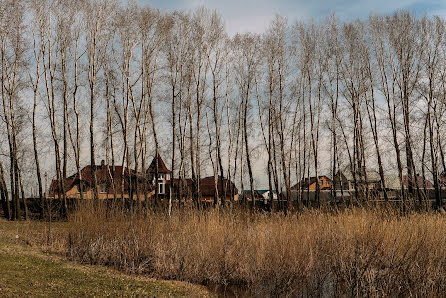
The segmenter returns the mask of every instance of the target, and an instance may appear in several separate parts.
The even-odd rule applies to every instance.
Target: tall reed
[[[446,217],[435,213],[413,213],[402,216],[396,212],[383,210],[349,209],[337,212],[309,211],[297,214],[250,214],[242,212],[196,211],[179,212],[170,217],[158,213],[135,217],[121,211],[109,212],[82,208],[71,216],[69,227],[65,235],[65,252],[70,259],[84,263],[106,265],[131,273],[145,274],[159,278],[189,281],[194,283],[230,285],[249,290],[250,294],[258,296],[304,296],[309,295],[348,296],[417,295],[435,296],[446,293]]]

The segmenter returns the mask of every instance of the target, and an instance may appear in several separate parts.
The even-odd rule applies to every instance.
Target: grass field
[[[0,297],[45,297],[116,296],[182,297],[208,297],[212,295],[204,287],[193,285],[189,283],[173,281],[161,281],[145,277],[126,275],[115,270],[101,266],[80,265],[66,260],[56,255],[43,252],[28,240],[28,233],[37,233],[45,228],[43,224],[35,222],[28,223],[24,222],[8,222],[0,219]]]

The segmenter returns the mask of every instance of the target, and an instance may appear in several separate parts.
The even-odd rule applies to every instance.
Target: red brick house
[[[113,167],[102,162],[100,166],[96,166],[95,170],[99,199],[107,199],[114,198],[113,186],[118,196],[121,197],[122,184],[124,186],[123,197],[136,199],[136,186],[141,199],[155,197],[155,187],[157,187],[158,195],[158,199],[163,200],[169,198],[172,187],[172,171],[168,168],[159,153],[152,161],[145,174],[135,172],[134,170],[117,166]],[[218,177],[216,184],[213,176],[200,179],[200,197],[203,202],[213,202],[218,190],[218,197],[220,198],[225,195],[225,200],[230,200],[232,195],[232,200],[238,200],[238,190],[233,182],[227,179]],[[84,199],[93,199],[91,169],[91,165],[82,168],[80,178],[77,173],[65,179],[64,184],[66,197],[76,199],[80,198],[80,190]],[[183,179],[182,199],[185,200],[192,198],[192,179]],[[53,180],[48,193],[49,197],[58,198],[59,192],[57,180]],[[175,195],[179,194],[180,179],[175,179]],[[156,181],[156,175],[158,175],[158,181]]]
[[[163,200],[169,197],[172,190],[172,182],[174,182],[174,199],[181,193],[182,194],[182,199],[185,200],[192,198],[193,191],[193,180],[189,178],[185,178],[181,183],[181,180],[176,178],[173,181],[172,172],[166,165],[159,153],[152,161],[146,172],[149,182],[153,185],[155,185],[157,164],[158,166],[158,181],[157,185],[159,198]],[[217,183],[215,183],[214,176],[200,178],[200,196],[202,202],[213,202],[216,195],[216,191],[217,189],[219,198],[226,194],[226,200],[230,200],[231,194],[233,194],[232,200],[238,200],[238,190],[234,183],[223,177],[223,185],[220,176],[217,177]],[[183,184],[183,188],[181,192],[179,188],[181,184]]]
[[[419,175],[417,175],[416,180],[414,176],[412,179],[412,184],[415,189],[417,186],[421,189],[423,189],[425,184],[427,190],[428,189],[434,189],[434,185],[427,179]],[[409,187],[409,178],[407,175],[403,175],[403,184],[406,189]]]
[[[170,183],[172,174],[171,170],[168,169],[160,155],[161,154],[157,154],[157,155],[152,161],[149,167],[146,172],[147,178],[150,184],[158,187],[158,195],[162,197],[168,196],[170,191]],[[156,172],[158,172],[158,182],[156,184]],[[157,170],[158,167],[158,171]]]
[[[131,192],[133,199],[136,199],[136,186],[138,187],[138,191],[141,195],[141,198],[144,198],[144,192],[148,198],[154,194],[154,187],[148,183],[144,183],[144,177],[133,170],[120,166],[114,166],[107,165],[102,161],[101,165],[96,166],[95,172],[99,199],[107,199],[114,198],[114,188],[118,197],[121,197],[121,191],[124,198],[129,198]],[[65,179],[64,183],[65,193],[67,198],[77,199],[81,197],[80,194],[81,190],[83,199],[92,199],[93,197],[91,169],[91,165],[82,168],[80,177],[77,173]],[[55,178],[51,183],[48,193],[49,197],[58,198],[59,194],[58,184]]]

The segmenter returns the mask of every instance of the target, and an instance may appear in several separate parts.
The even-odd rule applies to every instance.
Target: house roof
[[[58,187],[57,179],[53,179],[51,182],[49,189],[50,194],[51,193],[55,193],[57,191]],[[75,181],[73,180],[75,179],[68,177],[70,178],[65,179],[65,182],[64,187],[66,191],[72,188],[73,185]]]
[[[386,188],[391,189],[400,189],[401,187],[400,181],[398,175],[386,175],[385,178],[385,184]],[[426,189],[433,189],[434,187],[432,183],[428,179],[423,179],[423,177],[419,175],[418,175],[416,180],[417,184],[415,184],[415,180],[413,177],[414,187],[418,186],[420,188],[424,188],[424,184],[423,181],[425,180],[426,184]],[[403,184],[405,188],[408,188],[409,183],[409,179],[407,175],[403,175],[402,180],[403,178]]]
[[[110,175],[113,175],[113,180],[115,185],[121,187],[121,176],[123,172],[124,176],[124,191],[129,191],[129,181],[125,177],[129,178],[129,175],[136,177],[140,176],[133,170],[122,166],[115,166],[113,171],[113,166],[109,165],[101,164],[103,165],[96,165],[95,170],[96,180],[98,185],[105,183],[111,184]],[[66,178],[64,182],[65,191],[67,191],[77,184],[81,181],[87,184],[87,186],[92,186],[92,177],[91,173],[92,167],[90,164],[81,169],[81,177],[76,173]],[[50,189],[51,194],[57,192],[57,179],[55,179],[51,182]],[[146,185],[146,188],[152,186]]]
[[[432,183],[428,180],[419,175],[417,175],[416,179],[414,178],[412,178],[413,186],[415,187],[418,185],[419,188],[424,188],[424,182],[426,185],[426,189],[433,189],[434,187]],[[409,178],[407,175],[403,175],[403,183],[405,187],[408,187],[409,185]],[[416,180],[416,185],[415,183]]]
[[[217,188],[219,196],[222,196],[225,191],[226,193],[226,197],[229,197],[231,193],[237,194],[238,193],[238,189],[236,188],[235,184],[226,178],[221,179],[221,176],[217,176]],[[216,186],[214,176],[210,176],[208,177],[202,178],[200,181],[200,187],[201,195],[204,196],[214,196],[215,194],[215,190]],[[223,181],[223,186],[222,183],[222,179]]]
[[[153,159],[148,169],[147,170],[148,173],[155,173],[156,171],[156,163],[158,160],[158,173],[171,173],[171,172],[167,167],[164,162],[159,153],[158,153],[156,157],[156,158]]]
[[[385,187],[389,189],[400,189],[400,181],[398,175],[386,175],[384,176],[385,182]]]
[[[264,195],[270,192],[271,191],[268,189],[264,189],[260,190],[255,190],[258,192],[263,195]],[[271,192],[274,194],[278,194],[279,193],[275,190],[272,190]]]
[[[316,177],[314,176],[312,177],[307,177],[303,179],[302,180],[301,182],[291,187],[291,190],[295,190],[299,189],[299,184],[300,184],[301,187],[306,188],[310,186],[308,185],[311,185],[316,182]],[[321,175],[317,177],[320,179],[321,179],[325,177],[327,181],[331,183],[332,181],[330,178],[324,175]]]
[[[215,180],[213,175],[208,177],[202,178],[200,180],[200,190],[201,196],[207,197],[211,197],[215,196]],[[223,186],[219,175],[217,178],[217,188],[219,196],[223,195],[224,191],[226,191],[226,197],[230,197],[231,193],[238,194],[238,190],[234,183],[227,178],[223,178]],[[183,181],[185,185],[183,185],[191,191],[193,180],[190,178],[184,178]],[[180,179],[174,178],[173,180],[178,188],[180,183]],[[168,184],[172,183],[172,179],[166,182]]]
[[[380,181],[380,176],[378,172],[373,170],[365,170],[365,173],[367,177],[367,181],[369,182]],[[353,179],[353,175],[351,171],[349,170],[347,170],[341,173],[345,176],[344,177],[349,181],[352,181]],[[359,172],[356,177],[358,178]]]

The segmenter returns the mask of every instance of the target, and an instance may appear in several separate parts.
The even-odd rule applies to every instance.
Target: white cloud
[[[232,35],[238,32],[251,32],[260,33],[264,32],[270,21],[276,13],[286,16],[291,23],[300,20],[306,20],[312,18],[321,19],[333,13],[342,19],[349,20],[357,18],[367,18],[370,13],[391,13],[398,9],[404,9],[416,7],[419,10],[427,10],[431,15],[433,5],[442,15],[445,15],[446,5],[436,0],[431,0],[430,5],[427,1],[421,2],[418,0],[378,0],[374,1],[366,0],[318,0],[314,1],[302,0],[278,0],[274,1],[264,0],[178,0],[166,2],[158,0],[139,0],[154,5],[161,4],[165,8],[190,10],[198,6],[205,6],[209,8],[218,10],[222,15],[225,20],[228,33]]]
[[[276,13],[287,17],[291,24],[299,20],[308,20],[312,18],[318,20],[324,19],[327,16],[334,13],[342,20],[352,20],[358,18],[367,18],[371,13],[384,14],[388,14],[400,9],[408,9],[422,14],[427,13],[430,15],[436,14],[446,17],[446,1],[442,0],[429,0],[425,1],[417,0],[323,0],[278,0],[274,1],[268,0],[227,0],[223,1],[219,0],[138,0],[142,3],[147,3],[153,6],[166,10],[180,9],[189,11],[199,6],[205,6],[211,9],[215,9],[222,15],[225,22],[227,31],[230,36],[234,36],[238,32],[243,33],[248,32],[263,33]]]
[[[431,15],[435,15],[446,18],[446,7],[445,9],[435,10],[431,12]]]
[[[226,21],[226,30],[229,35],[233,36],[237,33],[244,33],[248,32],[257,33],[263,33],[266,29],[273,18],[273,16],[248,16],[246,17],[240,17],[231,19]]]

